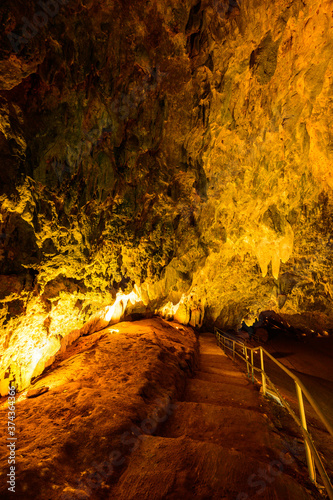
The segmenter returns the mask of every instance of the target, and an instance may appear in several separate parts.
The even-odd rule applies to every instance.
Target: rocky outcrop
[[[1,374],[5,388],[14,377],[22,388],[62,346],[70,332],[76,332],[95,314],[136,288],[138,311],[160,311],[185,323],[238,327],[245,317],[250,324],[263,310],[274,309],[291,322],[294,315],[308,314],[315,329],[320,316],[321,333],[332,330],[331,295],[332,155],[330,125],[332,112],[332,8],[330,2],[222,1],[218,0],[157,2],[53,0],[38,3],[10,1],[0,8],[0,136],[1,158],[0,266]]]
[[[20,467],[16,467],[16,496],[28,500],[35,499],[37,490],[39,498],[70,500],[84,497],[94,499],[109,496],[110,488],[116,481],[124,466],[128,464],[131,453],[150,435],[158,430],[174,411],[174,400],[179,399],[184,391],[187,377],[193,374],[198,359],[198,344],[193,329],[155,318],[131,323],[124,322],[115,329],[110,328],[80,339],[63,354],[58,356],[53,368],[33,382],[32,389],[19,395],[17,402],[17,412],[21,417],[21,423],[16,426],[24,445],[16,451],[16,460],[20,462]],[[4,439],[0,444],[1,461],[0,474],[3,479],[8,472],[8,448]],[[0,404],[1,434],[8,433],[8,406]],[[8,489],[7,479],[0,484],[1,499],[8,500],[12,493]],[[113,461],[117,454],[118,462]]]

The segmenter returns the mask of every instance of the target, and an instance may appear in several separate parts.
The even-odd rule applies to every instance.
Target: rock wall
[[[331,256],[332,242],[332,140],[331,136],[333,47],[331,2],[266,0],[146,1],[51,0],[39,3],[8,0],[0,9],[1,36],[0,45],[0,271],[1,377],[4,388],[13,377],[24,388],[64,344],[70,332],[78,332],[90,317],[135,290],[131,312],[160,311],[185,323],[238,327],[244,318],[250,323],[262,310],[273,309],[289,318],[304,316],[313,327],[329,333],[332,326]]]

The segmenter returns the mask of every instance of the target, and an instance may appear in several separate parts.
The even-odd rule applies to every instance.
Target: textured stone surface
[[[71,331],[73,339],[91,316],[112,305],[118,292],[127,295],[136,290],[131,313],[159,310],[186,323],[236,327],[245,317],[249,323],[263,310],[273,309],[292,322],[295,314],[322,332],[332,330],[332,131],[332,6],[330,1],[296,2],[259,0],[228,1],[128,1],[68,0],[55,12],[40,17],[35,2],[8,1],[0,10],[0,190],[0,312],[2,356],[0,374],[4,388],[13,377],[24,388],[64,344]],[[28,23],[39,23],[39,28],[28,28]]]
[[[198,348],[196,337],[192,329],[156,318],[131,323],[123,322],[116,329],[110,328],[80,339],[58,358],[54,366],[34,383],[32,390],[26,391],[17,398],[16,432],[20,434],[21,443],[16,449],[16,497],[21,500],[50,499],[72,500],[86,498],[97,499],[108,498],[111,485],[115,483],[122,470],[122,466],[127,466],[132,450],[137,448],[144,439],[155,431],[174,412],[174,400],[180,398],[185,386],[187,376],[192,374],[196,364]],[[13,493],[7,489],[8,447],[3,439],[0,444],[0,491],[1,499],[8,500]],[[7,431],[8,406],[4,397],[0,402],[0,429],[3,436]]]

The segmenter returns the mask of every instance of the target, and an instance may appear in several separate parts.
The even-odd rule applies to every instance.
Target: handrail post
[[[264,370],[264,366],[263,353],[262,347],[260,345],[260,353],[261,365],[262,383],[263,394],[265,397],[266,393],[266,378]]]
[[[233,361],[235,358],[235,341],[233,341]]]
[[[249,370],[249,364],[248,359],[247,348],[248,347],[244,346],[246,360],[247,370],[247,374],[248,378],[250,377]]]
[[[251,349],[251,365],[252,379],[252,383],[254,383],[254,366],[253,353],[253,349]]]
[[[304,439],[304,443],[306,455],[306,457],[309,473],[310,480],[315,483],[316,477],[315,469],[313,459],[310,448],[308,444],[306,439]],[[307,430],[306,418],[303,399],[302,391],[300,387],[295,380],[296,391],[299,405],[300,417],[301,423],[304,429]]]

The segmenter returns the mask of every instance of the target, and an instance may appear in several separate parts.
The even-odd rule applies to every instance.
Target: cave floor
[[[333,359],[333,337],[316,337],[302,341],[295,340],[286,335],[278,335],[267,344],[263,346],[283,364],[299,377],[319,405],[329,422],[333,425],[333,373],[332,369]],[[292,400],[292,394],[295,394],[293,382],[282,377],[283,373],[280,369],[276,370],[268,360],[269,367],[275,380]],[[316,415],[310,407],[307,407],[312,419],[317,419]]]
[[[293,339],[287,334],[280,334],[262,346],[297,376],[303,383],[319,406],[329,423],[333,426],[333,375],[332,370],[333,348],[333,337],[314,337],[300,341]],[[305,397],[303,397],[307,418],[307,424],[317,446],[321,453],[324,464],[329,474],[333,477],[333,439]],[[265,357],[265,369],[273,383],[279,387],[281,393],[298,415],[299,411],[294,381],[270,360]]]
[[[123,322],[78,340],[56,359],[55,363],[24,392],[17,398],[16,499],[87,500],[231,499],[244,500],[248,498],[275,499],[293,499],[319,498],[317,491],[308,480],[302,441],[297,430],[279,407],[268,402],[246,376],[217,346],[213,334],[202,334],[197,337],[191,328],[157,318],[131,322]],[[2,499],[13,498],[5,483],[8,471],[6,441],[0,441],[0,495]],[[7,408],[3,397],[0,406],[1,435],[5,436]],[[25,397],[34,389],[37,395],[44,387],[49,389],[33,398]]]
[[[269,403],[263,399],[258,390],[224,353],[217,347],[213,334],[201,334],[200,339],[200,359],[198,368],[193,378],[189,379],[184,395],[158,434],[146,437],[139,448],[131,455],[129,464],[109,498],[130,499],[231,499],[244,500],[248,498],[277,499],[293,499],[318,498],[318,493],[308,481],[302,442],[293,425],[284,415],[280,415],[278,421],[284,420],[284,428],[279,431],[274,422],[279,409],[272,411]]]

